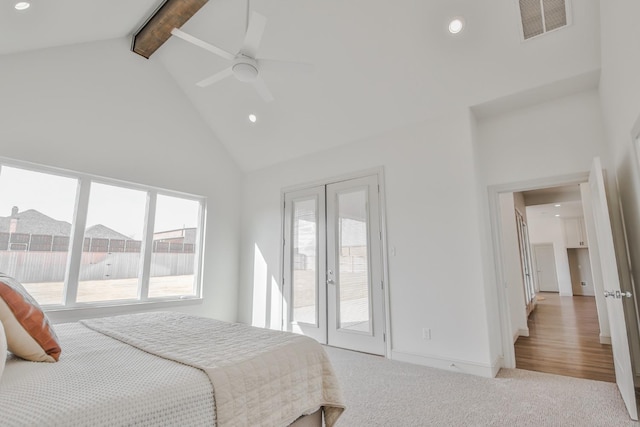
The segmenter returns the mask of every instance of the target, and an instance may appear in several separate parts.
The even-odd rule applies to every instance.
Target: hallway
[[[542,292],[538,294],[539,299],[536,308],[528,318],[529,337],[519,337],[515,344],[516,368],[601,381],[615,382],[615,376],[611,346],[599,343],[599,327],[595,302],[595,298],[585,296],[561,297],[556,293]]]

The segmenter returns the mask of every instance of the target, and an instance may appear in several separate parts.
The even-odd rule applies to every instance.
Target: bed
[[[151,426],[164,425],[187,426],[295,426],[320,425],[333,426],[344,408],[338,383],[324,349],[312,339],[302,336],[172,312],[153,312],[87,320],[76,323],[54,325],[62,351],[57,363],[30,362],[10,354],[0,380],[0,423],[4,426],[44,425],[51,426]]]

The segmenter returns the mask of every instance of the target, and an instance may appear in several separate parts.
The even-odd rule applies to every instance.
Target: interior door
[[[623,308],[623,300],[626,296],[626,293],[621,292],[611,225],[609,214],[602,168],[599,158],[595,158],[592,167],[589,178],[589,185],[591,196],[595,228],[600,254],[600,260],[609,318],[616,379],[617,384],[631,418],[637,421],[638,417],[635,395],[626,323]]]
[[[535,244],[533,248],[537,282],[539,291],[548,292],[559,292],[555,259],[553,244]]]
[[[376,354],[384,355],[383,296],[381,234],[377,176],[371,176],[327,185],[327,275],[328,341],[330,345]]]
[[[522,271],[526,310],[527,317],[533,310],[536,303],[536,294],[533,277],[533,263],[531,257],[531,247],[528,232],[528,228],[521,213],[517,210],[515,210],[519,246],[520,250],[520,256]]]
[[[378,176],[373,175],[368,177],[353,179],[292,192],[285,193],[284,220],[284,242],[283,273],[285,304],[285,320],[288,330],[312,337],[323,344],[381,355],[385,355],[383,280],[381,233]]]

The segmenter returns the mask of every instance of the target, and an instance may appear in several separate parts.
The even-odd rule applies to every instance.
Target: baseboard
[[[606,344],[611,345],[611,338],[610,336],[606,336],[600,335],[599,338],[601,344]]]
[[[493,378],[497,373],[502,365],[501,358],[498,358],[491,364],[451,358],[443,358],[438,356],[419,354],[398,350],[392,350],[391,359],[445,370],[455,372],[470,374],[478,376]]]
[[[529,335],[529,329],[527,328],[525,329],[518,329],[514,334],[513,339],[513,343],[515,343],[520,336],[528,337]]]

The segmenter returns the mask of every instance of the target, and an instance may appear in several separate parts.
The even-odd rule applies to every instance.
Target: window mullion
[[[78,178],[78,189],[70,239],[70,254],[68,258],[64,286],[64,304],[67,306],[75,305],[77,296],[79,277],[83,251],[84,236],[86,225],[91,185],[91,180],[84,178]]]
[[[204,244],[205,226],[206,207],[204,202],[199,202],[198,223],[198,234],[196,235],[194,265],[194,294],[202,298],[202,267],[203,265],[202,260]]]
[[[147,202],[145,218],[145,225],[143,235],[142,250],[142,262],[140,267],[138,297],[141,300],[146,300],[148,299],[151,262],[153,246],[157,199],[157,192],[153,191],[149,191],[147,194]]]

